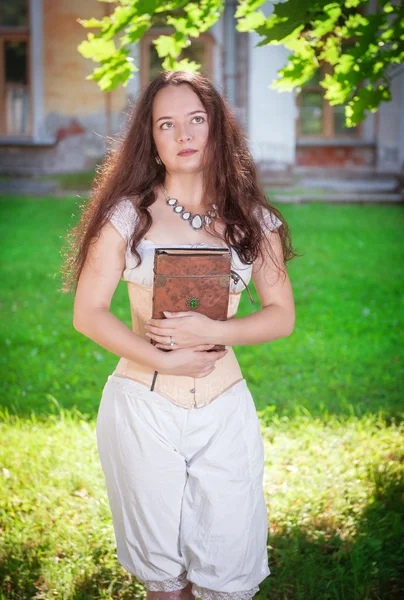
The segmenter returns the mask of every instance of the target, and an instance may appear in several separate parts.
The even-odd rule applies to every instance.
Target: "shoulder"
[[[269,207],[256,207],[255,211],[259,218],[261,222],[262,228],[265,234],[269,231],[277,230],[282,224],[282,222],[274,213]]]
[[[133,231],[137,218],[137,212],[132,200],[127,197],[122,197],[110,210],[109,219],[113,225],[124,239],[128,241]]]

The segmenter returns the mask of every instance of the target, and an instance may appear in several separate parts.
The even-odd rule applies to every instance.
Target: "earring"
[[[157,155],[155,158],[156,162],[158,165],[162,165],[163,164],[159,156]]]

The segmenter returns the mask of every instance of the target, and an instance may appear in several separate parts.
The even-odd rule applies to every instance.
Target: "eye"
[[[206,120],[201,116],[195,116],[193,120],[196,119],[200,119],[200,121],[198,121],[198,124],[203,122]]]
[[[160,127],[160,129],[169,129],[172,127],[165,127],[165,125],[170,125],[168,126],[172,125],[172,122],[164,122]]]

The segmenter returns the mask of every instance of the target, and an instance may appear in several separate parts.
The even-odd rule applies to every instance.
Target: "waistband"
[[[114,372],[108,376],[107,382],[110,382],[117,386],[125,392],[129,394],[135,392],[143,394],[155,394],[165,399],[175,405],[181,408],[191,409],[192,408],[200,408],[207,405],[222,396],[233,393],[237,393],[247,385],[246,379],[243,377],[230,385],[213,398],[207,398],[204,404],[195,405],[195,402],[189,403],[181,403],[154,390],[152,391],[142,382],[130,377],[117,374]]]

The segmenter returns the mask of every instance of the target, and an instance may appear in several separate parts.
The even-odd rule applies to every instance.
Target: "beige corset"
[[[227,347],[228,351],[227,355],[216,362],[214,371],[205,377],[199,378],[158,373],[154,387],[154,391],[164,396],[177,405],[185,408],[200,407],[207,405],[222,393],[243,378],[240,367],[232,347]],[[146,339],[145,323],[152,317],[152,306],[153,290],[130,281],[127,281],[130,301],[132,320],[132,328],[135,333]],[[146,385],[150,390],[155,370],[121,357],[113,374],[135,380]],[[242,293],[234,293],[229,294],[228,319],[236,315],[240,299]]]

